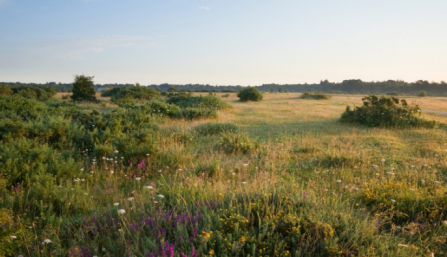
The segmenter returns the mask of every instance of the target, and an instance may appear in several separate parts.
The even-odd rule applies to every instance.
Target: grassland
[[[341,124],[338,120],[348,104],[352,105],[361,100],[361,96],[333,96],[331,100],[301,100],[296,93],[271,94],[265,93],[263,102],[239,102],[236,93],[222,99],[232,104],[233,108],[219,111],[217,119],[184,120],[161,117],[154,120],[164,131],[156,143],[157,151],[140,156],[137,162],[122,158],[126,153],[120,151],[99,158],[87,149],[78,149],[85,156],[77,162],[75,176],[61,179],[49,179],[43,175],[29,185],[1,191],[1,207],[5,210],[1,224],[13,221],[15,225],[1,234],[5,256],[282,256],[447,256],[447,195],[446,178],[447,136],[445,129],[403,129],[371,128]],[[195,129],[199,124],[218,123],[233,123],[240,128],[237,132],[203,134]],[[447,105],[443,98],[410,98],[410,101],[418,101],[424,109],[447,111]],[[82,108],[107,113],[118,107],[104,98],[102,104],[83,104]],[[447,123],[447,117],[440,114],[424,114],[428,118]],[[39,199],[40,203],[32,210],[27,203]],[[143,144],[131,147],[145,148]]]

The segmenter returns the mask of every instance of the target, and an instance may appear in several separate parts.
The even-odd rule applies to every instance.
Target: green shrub
[[[170,103],[174,104],[182,108],[200,108],[212,110],[220,110],[225,109],[230,107],[230,105],[219,98],[215,96],[207,95],[209,96],[190,96],[183,94],[185,95],[178,95],[172,96],[168,98],[167,102]]]
[[[226,153],[230,154],[235,153],[241,153],[246,154],[255,152],[258,149],[259,145],[258,143],[254,143],[250,141],[250,140],[246,134],[230,133],[223,133],[222,136],[220,144],[219,142],[219,147],[223,149]]]
[[[421,90],[418,94],[419,97],[426,97],[427,96],[427,92],[423,90]]]
[[[137,86],[131,87],[115,88],[111,90],[112,96],[111,101],[118,104],[127,103],[132,102],[136,100],[139,101],[145,101],[152,100],[156,99],[160,97],[160,93],[156,90],[148,87],[140,86],[137,83]]]
[[[70,99],[70,97],[67,93],[67,95],[63,95],[62,98],[62,99],[66,100]]]
[[[331,97],[323,93],[317,92],[304,92],[300,97],[300,99],[305,99],[322,100],[329,100]]]
[[[254,87],[250,87],[240,90],[237,95],[240,99],[240,101],[246,102],[247,101],[261,101],[263,100],[263,96],[261,92],[256,88]]]
[[[73,83],[73,87],[71,99],[74,101],[96,101],[96,93],[93,80],[94,76],[76,75]]]
[[[370,96],[362,98],[363,102],[363,106],[355,108],[351,110],[351,106],[347,106],[346,110],[342,115],[340,121],[346,123],[352,123],[363,124],[369,126],[402,127],[417,127],[434,128],[436,123],[433,121],[428,121],[421,117],[421,108],[417,105],[408,105],[405,99],[401,100],[395,97],[378,97],[374,95],[370,95]]]
[[[197,133],[201,135],[214,135],[222,133],[230,133],[237,132],[239,131],[239,127],[231,123],[206,123],[195,127],[194,130]]]
[[[400,93],[396,92],[392,91],[394,92],[388,92],[387,95],[392,96],[398,96],[399,94]]]
[[[4,85],[0,86],[0,95],[4,95],[9,96],[13,94],[15,92],[8,86],[2,86]]]
[[[229,97],[231,95],[229,94],[223,94],[222,97],[223,98]]]
[[[195,108],[187,107],[189,108],[181,109],[179,112],[177,117],[180,118],[190,119],[207,118],[217,118],[217,114],[216,110],[211,109],[207,109]]]

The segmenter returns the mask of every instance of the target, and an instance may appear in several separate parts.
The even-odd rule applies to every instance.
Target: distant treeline
[[[419,80],[415,82],[407,82],[400,80],[394,80],[370,82],[359,80],[345,80],[340,83],[329,82],[327,79],[317,84],[264,84],[260,86],[255,86],[259,91],[280,92],[295,92],[318,91],[329,93],[342,93],[375,94],[391,93],[408,94],[416,94],[422,90],[426,91],[430,95],[445,95],[447,92],[447,83],[443,81],[439,82],[431,82],[423,80]],[[239,85],[227,85],[215,86],[208,84],[186,84],[182,85],[165,83],[159,85],[153,84],[147,86],[160,91],[166,91],[174,88],[179,91],[207,92],[211,91],[220,92],[236,92],[243,88]],[[0,86],[8,86],[12,88],[27,86],[43,89],[50,87],[56,92],[71,92],[72,88],[72,84],[50,82],[45,84],[10,82],[0,82]],[[96,84],[95,87],[99,92],[108,88],[125,87],[131,87],[135,84],[116,84]]]

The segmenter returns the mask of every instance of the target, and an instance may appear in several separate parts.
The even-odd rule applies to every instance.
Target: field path
[[[426,109],[422,109],[423,112],[433,113],[445,116],[447,116],[447,112],[442,111],[430,110]],[[345,99],[332,99],[333,101],[344,102],[362,103],[364,102],[361,101],[349,100]]]

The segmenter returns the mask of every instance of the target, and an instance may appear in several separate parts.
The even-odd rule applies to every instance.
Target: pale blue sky
[[[171,83],[178,84],[195,83],[227,85],[257,85],[265,83],[313,83],[325,79],[336,82],[346,79],[378,80],[399,79],[410,81],[422,80],[436,81],[447,80],[447,0],[204,0],[0,0],[0,81],[40,82],[72,82],[74,74],[95,75],[95,83],[135,83],[148,84]]]

